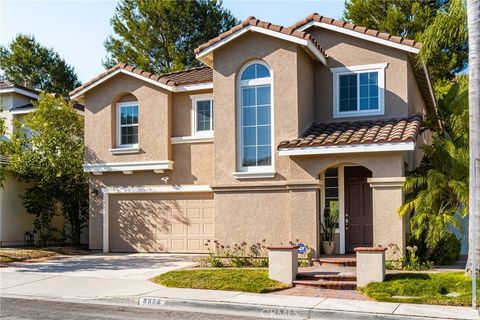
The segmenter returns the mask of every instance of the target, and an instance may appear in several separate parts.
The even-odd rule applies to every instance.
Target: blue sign
[[[298,248],[298,253],[300,254],[304,254],[306,251],[307,250],[306,245],[305,245],[301,243],[300,243],[296,245],[300,248]]]

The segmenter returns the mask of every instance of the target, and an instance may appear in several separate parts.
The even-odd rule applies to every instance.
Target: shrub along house
[[[272,246],[297,240],[309,245],[317,256],[320,252],[321,223],[325,209],[339,208],[339,219],[335,240],[337,253],[351,253],[355,247],[396,244],[404,250],[407,222],[396,213],[403,200],[402,187],[406,170],[417,167],[422,156],[420,146],[428,141],[428,134],[421,131],[420,124],[426,113],[435,111],[434,95],[426,67],[418,67],[414,61],[420,47],[416,42],[314,14],[288,28],[271,24],[249,17],[239,25],[196,49],[196,57],[207,66],[161,75],[154,75],[124,64],[117,65],[73,91],[70,96],[85,104],[86,142],[85,170],[92,173],[90,199],[90,248],[114,252],[204,252],[207,239],[218,239],[222,244],[255,243],[264,239]]]

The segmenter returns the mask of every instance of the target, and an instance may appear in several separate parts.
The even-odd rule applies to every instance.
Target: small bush
[[[430,258],[434,263],[434,264],[441,265],[453,264],[460,258],[461,244],[460,240],[453,234],[448,234],[450,235],[440,241],[436,248],[434,249]]]

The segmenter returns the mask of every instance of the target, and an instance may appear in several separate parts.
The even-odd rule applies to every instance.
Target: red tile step
[[[322,289],[326,289],[347,290],[355,290],[357,286],[356,281],[341,281],[319,280],[294,280],[293,283],[295,287],[315,288]]]
[[[356,258],[350,257],[333,257],[331,258],[319,258],[314,261],[314,265],[316,263],[317,265],[324,266],[346,267],[356,267]]]
[[[316,280],[337,281],[356,281],[356,275],[352,273],[335,273],[315,272],[301,272],[297,274],[297,280]]]

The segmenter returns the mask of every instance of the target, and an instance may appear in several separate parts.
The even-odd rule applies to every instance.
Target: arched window
[[[264,171],[273,168],[273,154],[272,101],[272,74],[268,65],[260,61],[255,61],[243,67],[240,73],[240,77],[238,81],[239,93],[238,118],[239,152],[238,166],[241,171]]]

